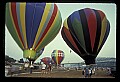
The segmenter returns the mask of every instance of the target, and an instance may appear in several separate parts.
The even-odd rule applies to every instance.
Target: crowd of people
[[[82,75],[86,76],[84,77],[87,78],[91,78],[92,75],[95,74],[95,70],[91,68],[84,68],[82,72]]]
[[[52,66],[51,63],[47,65],[42,62],[41,64],[42,66],[42,74],[47,74],[49,71],[49,74],[52,70]]]
[[[6,76],[7,76],[7,72],[9,71],[9,73],[11,75],[12,78],[12,75],[15,73],[15,71],[17,71],[18,70],[18,74],[20,74],[21,72],[24,71],[24,70],[27,71],[26,68],[33,68],[33,67],[31,67],[32,65],[29,66],[29,64],[27,63],[24,66],[19,66],[19,68],[18,69],[16,69],[17,68],[11,65],[9,68],[9,70],[6,70]],[[54,66],[51,63],[50,64],[46,64],[42,62],[41,63],[40,65],[39,68],[36,68],[41,70],[40,72],[41,72],[41,74],[50,74],[52,72],[52,70],[54,70]],[[97,71],[98,69],[100,69],[100,68],[97,68],[95,69],[95,68],[91,68],[91,67],[83,67],[83,69],[82,69],[82,74],[85,78],[91,78],[92,77],[92,75],[94,75],[98,73],[94,71]],[[106,72],[106,75],[110,75],[111,74],[111,69],[110,68],[106,68],[106,69],[105,68],[101,68],[101,70],[103,70],[104,71],[104,70],[107,70],[105,71]],[[29,69],[31,75],[32,74],[32,69]],[[75,68],[76,71],[79,71],[79,69],[78,68]],[[70,70],[70,68],[67,71],[69,71]],[[62,68],[62,66],[60,66]],[[7,68],[7,67],[6,67]],[[107,71],[107,72],[106,71]],[[17,72],[16,72],[17,73]]]

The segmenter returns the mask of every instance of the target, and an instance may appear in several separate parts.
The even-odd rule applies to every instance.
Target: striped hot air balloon
[[[57,5],[53,3],[35,3],[17,2],[10,2],[6,3],[6,24],[7,28],[15,41],[18,45],[23,51],[23,56],[26,58],[30,58],[28,59],[34,60],[36,57],[36,52],[39,52],[41,50],[55,38],[59,31],[61,27],[62,20],[60,12],[58,9]]]
[[[61,64],[61,63],[64,59],[65,56],[63,51],[61,50],[53,50],[53,51],[51,55],[52,59],[57,66]]]
[[[98,10],[87,8],[83,9],[73,12],[67,19],[65,19],[61,33],[62,36],[67,45],[75,52],[81,57],[86,61],[84,62],[88,65],[91,64],[95,64],[95,58],[96,58],[98,54],[105,42],[109,34],[110,30],[110,24],[107,18],[106,19],[106,15],[100,10]]]
[[[39,58],[39,56],[43,53],[44,49],[43,47],[40,51],[36,52],[36,53],[35,57],[33,61],[34,61]]]

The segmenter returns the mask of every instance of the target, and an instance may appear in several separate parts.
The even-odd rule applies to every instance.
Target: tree
[[[22,57],[19,62],[20,63],[24,63],[24,61]]]
[[[7,55],[5,55],[5,61],[10,62],[15,62],[16,60],[14,58],[10,57]]]

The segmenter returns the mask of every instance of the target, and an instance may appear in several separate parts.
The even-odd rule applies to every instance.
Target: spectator
[[[91,78],[92,72],[92,68],[89,68],[89,78]]]
[[[43,74],[46,73],[46,66],[43,62],[42,64],[42,72]]]
[[[95,75],[95,68],[93,68],[92,73],[92,75]]]
[[[35,67],[32,65],[30,65],[30,74],[32,74],[32,69]]]
[[[49,70],[51,73],[52,69],[52,64],[50,62],[49,66]]]
[[[88,78],[89,76],[89,72],[88,68],[85,68],[84,72],[85,78]]]
[[[82,75],[84,75],[84,69],[82,69]]]
[[[111,68],[107,68],[107,74],[110,75],[111,73]]]

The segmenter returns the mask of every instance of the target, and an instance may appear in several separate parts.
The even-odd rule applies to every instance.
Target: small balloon
[[[65,56],[64,52],[61,50],[53,50],[52,54],[51,55],[52,59],[55,63],[56,65],[60,65],[63,60]]]

